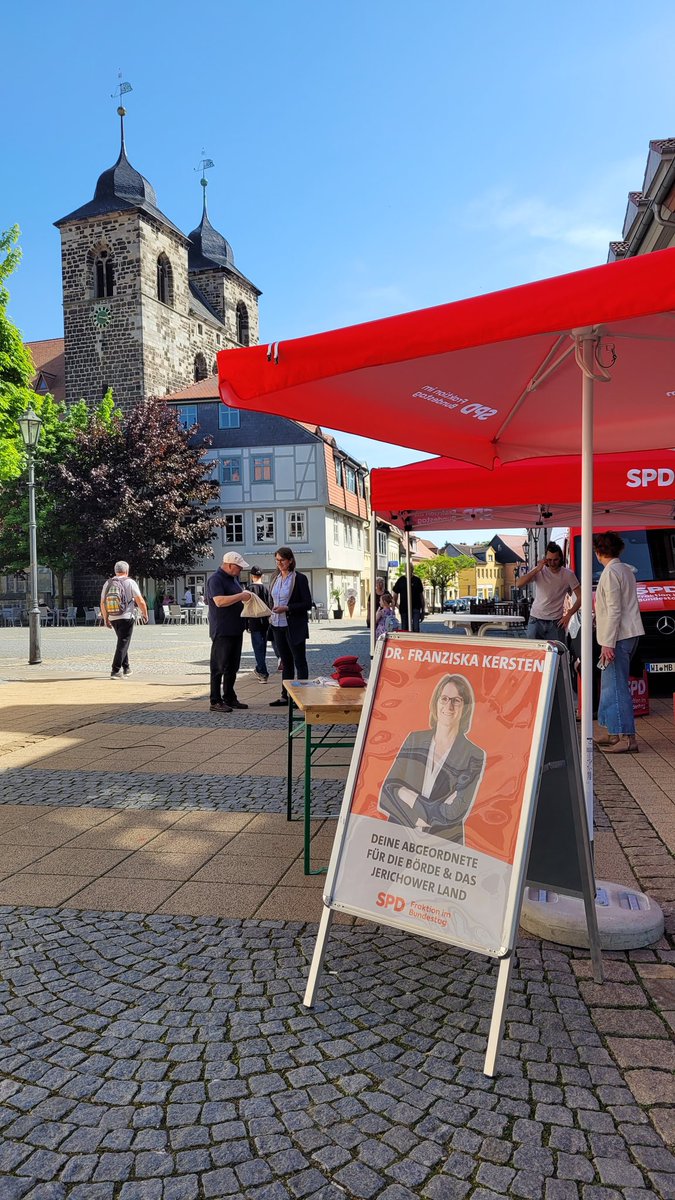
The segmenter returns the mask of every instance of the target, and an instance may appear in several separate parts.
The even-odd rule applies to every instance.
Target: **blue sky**
[[[118,155],[118,124],[112,94],[119,69],[134,88],[127,100],[127,145],[130,161],[154,184],[162,211],[188,233],[201,216],[198,164],[203,146],[216,165],[210,173],[209,210],[213,223],[231,242],[238,267],[261,288],[261,340],[279,340],[447,301],[606,261],[608,240],[620,237],[627,192],[641,186],[650,139],[675,135],[672,88],[673,11],[648,5],[637,20],[634,3],[569,0],[563,5],[446,0],[338,0],[248,0],[205,0],[192,7],[169,0],[140,0],[136,8],[99,10],[78,0],[59,7],[42,1],[14,7],[3,24],[10,51],[2,57],[5,112],[0,195],[0,226],[20,223],[24,260],[11,285],[11,314],[28,340],[62,335],[59,235],[52,222],[91,198],[97,177]],[[339,434],[343,447],[373,467],[411,461],[420,454]]]

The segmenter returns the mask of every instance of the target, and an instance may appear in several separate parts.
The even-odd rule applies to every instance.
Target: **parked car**
[[[470,597],[460,597],[453,599],[446,599],[443,604],[443,611],[455,613],[466,612],[470,611]]]

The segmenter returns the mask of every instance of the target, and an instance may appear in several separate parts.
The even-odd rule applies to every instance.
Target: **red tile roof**
[[[195,402],[201,399],[215,399],[220,400],[218,384],[218,377],[215,375],[211,375],[206,378],[195,382],[175,392],[169,394],[163,397],[166,401],[172,402],[182,400]]]
[[[55,338],[25,343],[31,353],[36,370],[36,374],[31,381],[31,386],[35,389],[40,377],[43,376],[48,392],[52,394],[57,401],[63,402],[65,398],[65,365],[64,338]]]

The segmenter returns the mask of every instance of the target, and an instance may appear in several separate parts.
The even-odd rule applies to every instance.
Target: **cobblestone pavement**
[[[675,957],[670,936],[651,949],[605,955],[605,985],[592,982],[588,954],[523,937],[510,993],[504,1044],[494,1081],[481,1074],[496,972],[488,959],[362,923],[334,924],[317,1007],[309,1013],[300,1003],[317,925],[291,921],[125,913],[6,905],[0,908],[0,1200],[262,1200],[415,1199],[631,1200],[675,1197],[675,1160],[665,1143],[675,1141]],[[124,737],[235,737],[277,745],[286,717],[253,709],[222,720],[192,702],[208,678],[204,629],[150,629],[135,634],[134,685],[108,682],[110,638],[107,630],[45,630],[42,668],[24,666],[27,631],[0,630],[3,677],[28,681],[26,706],[0,732],[0,819],[17,804],[54,810],[149,809],[156,813],[222,812],[279,813],[284,805],[278,774],[228,777],[145,767],[126,771],[42,765],[53,743],[101,737],[100,724]],[[615,842],[627,871],[662,904],[672,930],[673,896],[672,830],[666,801],[675,794],[671,762],[672,722],[663,706],[641,727],[648,752],[635,761],[597,764],[599,838]],[[349,648],[367,662],[367,634],[346,624],[313,629],[313,674],[327,674],[335,654]],[[36,679],[77,678],[92,701],[76,704],[65,685],[63,706],[41,706]],[[343,784],[329,772],[313,786],[316,815],[336,813]]]
[[[675,1163],[626,1084],[584,1003],[588,960],[557,948],[523,944],[511,993],[499,1077],[489,1081],[481,1072],[493,987],[493,969],[487,960],[381,929],[335,928],[319,1003],[310,1014],[300,1002],[315,928],[294,924],[2,910],[2,1140],[3,1200],[67,1197],[73,1200],[196,1200],[201,1197],[293,1198],[374,1197],[395,1200],[502,1196],[634,1200],[673,1195]],[[609,989],[639,992],[627,982],[623,964],[609,960]]]

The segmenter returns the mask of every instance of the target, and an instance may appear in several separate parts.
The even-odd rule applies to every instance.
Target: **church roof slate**
[[[73,221],[82,220],[123,211],[140,210],[147,214],[179,236],[181,240],[186,241],[185,235],[157,208],[157,197],[154,189],[147,179],[130,164],[123,143],[117,162],[99,176],[96,186],[94,196],[91,201],[55,222],[57,227]]]
[[[212,226],[205,208],[199,226],[189,234],[188,265],[189,271],[194,272],[225,268],[251,287],[260,296],[260,290],[238,270],[234,263],[234,258],[232,248],[225,238]]]

